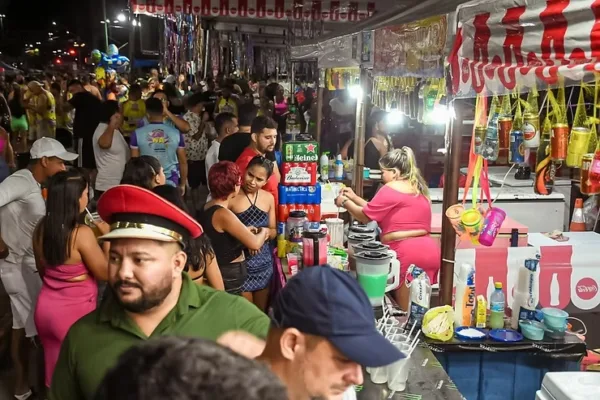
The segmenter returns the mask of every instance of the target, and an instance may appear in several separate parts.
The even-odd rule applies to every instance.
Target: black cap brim
[[[345,357],[363,366],[372,368],[386,366],[406,357],[400,350],[376,330],[366,335],[356,336],[336,336],[327,338]]]

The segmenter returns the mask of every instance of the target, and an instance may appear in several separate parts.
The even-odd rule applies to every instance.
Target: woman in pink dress
[[[79,171],[71,170],[55,174],[49,181],[46,213],[37,226],[33,236],[33,247],[37,268],[43,280],[43,285],[36,304],[34,318],[39,337],[44,349],[45,363],[45,385],[49,387],[62,342],[69,329],[76,321],[96,308],[98,290],[96,280],[107,280],[107,264],[108,244],[101,248],[92,229],[78,222],[88,203],[88,182]],[[105,222],[94,222],[101,234],[108,233],[109,227]]]
[[[390,246],[391,250],[395,251],[400,262],[402,286],[395,293],[395,298],[402,309],[407,310],[409,293],[404,281],[408,267],[413,264],[423,269],[428,275],[431,282],[436,283],[441,261],[440,245],[430,236],[432,214],[430,201],[428,197],[428,188],[417,167],[413,151],[407,147],[387,152],[379,161],[384,185],[369,202],[359,197],[349,188],[344,188],[336,200],[338,206],[346,208],[355,219],[363,223],[376,221],[381,229],[381,241]]]

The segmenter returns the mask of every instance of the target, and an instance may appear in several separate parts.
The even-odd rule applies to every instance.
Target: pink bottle
[[[486,214],[481,232],[479,238],[479,244],[489,247],[492,245],[498,233],[500,228],[506,217],[506,213],[502,210],[498,208],[490,208]]]

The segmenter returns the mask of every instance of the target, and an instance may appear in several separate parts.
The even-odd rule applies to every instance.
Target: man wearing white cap
[[[42,193],[41,184],[56,173],[65,170],[65,161],[74,161],[78,154],[67,152],[62,144],[55,139],[44,137],[34,142],[30,151],[31,159],[29,166],[11,175],[0,184],[0,229],[2,240],[6,243],[9,253],[6,259],[0,261],[0,276],[4,286],[10,297],[13,321],[12,355],[16,373],[15,386],[15,396],[20,400],[26,400],[31,394],[27,378],[27,368],[28,358],[26,352],[21,350],[23,333],[29,338],[37,335],[33,319],[34,305],[42,283],[36,268],[32,246],[32,234],[41,217],[45,215],[45,203]]]

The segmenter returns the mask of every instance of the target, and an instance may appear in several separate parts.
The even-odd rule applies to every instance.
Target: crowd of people
[[[163,79],[153,70],[149,78],[130,84],[125,76],[102,89],[90,76],[79,79],[48,75],[41,79],[17,76],[0,102],[0,166],[0,276],[11,301],[13,329],[11,354],[15,371],[15,398],[25,400],[32,396],[28,372],[30,338],[41,345],[44,353],[44,385],[51,400],[110,398],[148,399],[164,397],[165,390],[181,393],[180,399],[190,399],[194,390],[223,393],[222,398],[276,398],[286,391],[290,399],[341,398],[350,386],[362,383],[362,366],[386,365],[402,356],[375,332],[373,312],[360,286],[346,274],[326,268],[304,271],[281,288],[274,284],[284,274],[273,252],[280,176],[277,159],[288,108],[281,84],[255,85],[220,79],[191,87],[172,74]],[[368,159],[377,158],[385,185],[369,203],[345,188],[336,202],[360,222],[377,221],[382,231],[382,239],[396,251],[404,269],[413,262],[427,271],[434,282],[439,268],[439,250],[430,237],[431,213],[426,187],[410,148],[392,149],[381,113],[374,113],[369,124]],[[238,382],[227,365],[234,362],[256,374],[256,386]],[[231,352],[203,340],[168,339],[149,346],[135,347],[145,340],[169,334],[215,340]],[[222,373],[221,377],[184,388],[185,377],[196,372],[208,378]],[[185,363],[186,347],[206,359]],[[405,304],[407,292],[405,286],[397,294],[397,300]],[[165,382],[172,377],[163,368],[176,371],[180,380]],[[25,154],[27,164],[10,174]],[[349,140],[340,150],[352,148]],[[243,356],[257,361],[239,361]],[[345,290],[331,290],[334,284]]]

